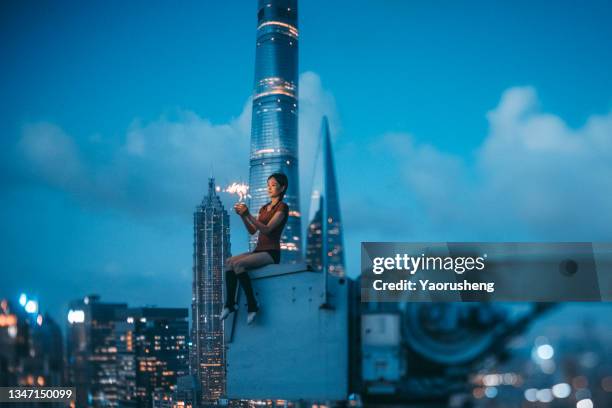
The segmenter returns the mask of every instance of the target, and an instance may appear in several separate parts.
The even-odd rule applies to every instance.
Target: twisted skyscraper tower
[[[250,159],[250,207],[254,214],[268,201],[267,188],[267,177],[273,173],[280,172],[286,174],[289,180],[289,187],[284,199],[289,206],[289,218],[281,238],[282,262],[295,262],[301,259],[302,240],[301,235],[301,217],[299,201],[298,156],[298,50],[297,0],[258,0],[257,44],[253,102]],[[256,237],[252,237],[251,247],[255,247]]]

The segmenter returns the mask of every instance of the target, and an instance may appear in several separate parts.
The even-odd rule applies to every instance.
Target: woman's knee
[[[241,256],[242,255],[234,255],[236,256],[231,256],[225,260],[225,268],[226,270],[233,269],[234,265],[240,260]]]
[[[247,256],[235,261],[233,264],[233,268],[236,274],[243,273],[250,270],[263,267],[268,265],[274,263],[273,258],[268,254],[264,254],[259,253]]]
[[[246,266],[245,262],[239,261],[235,261],[232,265],[233,269],[236,274],[240,274],[245,272],[247,269],[247,264]]]

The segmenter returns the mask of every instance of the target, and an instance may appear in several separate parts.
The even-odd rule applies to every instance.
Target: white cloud
[[[535,89],[528,87],[508,89],[502,96],[498,106],[488,113],[489,130],[480,147],[470,157],[462,157],[445,152],[431,145],[417,143],[409,134],[393,133],[383,135],[372,149],[386,152],[385,167],[395,168],[405,187],[392,202],[374,202],[383,214],[403,213],[401,219],[393,223],[393,236],[399,236],[397,232],[402,223],[411,239],[498,239],[585,240],[610,238],[608,225],[612,222],[612,196],[609,192],[612,175],[612,113],[591,116],[580,128],[570,128],[561,117],[541,111]],[[190,213],[205,192],[207,179],[213,169],[219,184],[248,178],[248,153],[250,137],[251,101],[247,99],[240,114],[228,123],[215,124],[193,112],[181,109],[172,117],[165,115],[152,122],[133,121],[126,132],[121,147],[108,156],[90,154],[100,143],[100,137],[75,139],[52,123],[36,123],[24,126],[17,150],[23,171],[39,182],[71,194],[88,204],[114,208],[138,214],[166,212],[176,214]],[[324,114],[329,116],[333,134],[337,134],[340,127],[333,96],[323,87],[316,73],[308,72],[300,76],[300,167],[302,212],[307,213],[313,160],[318,143],[321,119]],[[359,197],[342,197],[342,201],[359,202]],[[346,222],[359,218],[360,214],[347,214]],[[395,206],[392,211],[385,211],[391,204]],[[103,162],[98,157],[111,157]]]
[[[517,86],[504,92],[498,106],[488,114],[489,132],[471,161],[442,151],[430,145],[417,145],[409,135],[385,135],[385,143],[398,153],[398,165],[409,193],[423,211],[408,222],[421,224],[421,231],[445,231],[447,236],[438,239],[484,239],[586,240],[611,239],[609,226],[612,222],[612,197],[609,193],[612,179],[612,113],[591,116],[583,126],[573,130],[558,116],[541,112],[534,88]]]
[[[45,182],[63,188],[77,187],[81,188],[85,187],[85,170],[77,147],[73,139],[66,134],[61,128],[54,124],[46,122],[34,123],[23,126],[21,138],[17,145],[17,153],[23,160],[16,161],[23,172],[34,178],[39,178]]]
[[[164,213],[179,214],[190,213],[206,191],[208,177],[214,173],[218,184],[225,184],[237,180],[248,180],[251,121],[251,98],[247,98],[238,116],[226,123],[216,124],[192,111],[180,110],[150,122],[134,119],[128,128],[120,147],[107,155],[94,154],[101,147],[102,136],[76,137],[69,135],[55,123],[35,123],[24,126],[18,146],[16,162],[23,163],[22,168],[34,181],[68,193],[90,206],[117,209],[139,215]],[[330,116],[333,129],[337,129],[338,123],[333,96],[323,88],[319,77],[313,71],[300,75],[300,109],[299,126],[300,172],[301,180],[307,180],[301,187],[302,207],[307,207],[313,159],[318,141],[321,119],[324,114]]]
[[[136,120],[130,125],[122,147],[115,150],[107,161],[101,161],[85,143],[100,143],[89,139],[78,144],[78,139],[68,135],[56,125],[47,123],[29,124],[24,127],[18,146],[18,159],[34,180],[68,193],[91,206],[124,210],[137,215],[164,212],[173,213],[189,211],[198,203],[206,188],[208,176],[214,171],[221,182],[240,177],[245,178],[248,167],[248,133],[243,132],[245,117],[250,117],[250,110],[245,108],[240,116],[226,124],[216,125],[190,111],[178,111],[174,120],[163,116],[158,120],[144,124]]]

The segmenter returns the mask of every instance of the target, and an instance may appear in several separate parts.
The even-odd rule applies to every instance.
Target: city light
[[[28,300],[25,304],[25,309],[27,313],[34,314],[38,312],[38,304],[36,301],[32,300]]]
[[[489,387],[485,388],[485,394],[487,397],[488,398],[494,398],[497,396],[498,392],[497,388],[495,387]]]
[[[11,314],[0,314],[0,327],[7,327],[14,326],[17,324],[17,320],[15,315]]]
[[[554,355],[554,351],[553,347],[549,344],[544,344],[537,347],[537,354],[540,359],[547,360],[551,359]]]
[[[537,400],[537,392],[538,390],[534,388],[530,388],[530,389],[525,390],[524,395],[525,399],[530,402],[536,402]]]
[[[26,295],[22,293],[19,298],[19,302],[22,307],[24,307],[25,306],[27,301],[27,297]]]
[[[576,405],[576,408],[593,408],[593,403],[591,399],[581,399],[583,400],[579,400]]]
[[[68,321],[70,324],[79,323],[83,323],[85,319],[85,314],[83,310],[70,310],[68,313]]]
[[[536,396],[537,400],[544,403],[548,403],[552,401],[553,397],[552,393],[550,389],[542,389],[537,391]]]
[[[565,383],[561,383],[554,385],[552,388],[552,392],[555,398],[568,398],[571,393],[571,388],[569,384]]]

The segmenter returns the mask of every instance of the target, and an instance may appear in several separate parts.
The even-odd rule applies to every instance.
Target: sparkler
[[[239,198],[238,202],[241,203],[246,199],[244,198],[251,198],[251,197],[248,193],[249,187],[247,184],[243,183],[239,183],[233,182],[224,189],[221,191],[231,194],[237,194]]]

